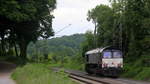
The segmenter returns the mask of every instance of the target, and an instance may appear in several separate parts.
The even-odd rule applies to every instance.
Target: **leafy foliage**
[[[85,40],[85,35],[83,34],[73,34],[75,35],[67,36],[66,36],[54,38],[47,40],[43,40],[37,41],[37,43],[35,45],[31,43],[28,48],[27,53],[28,51],[28,57],[32,60],[39,62],[43,60],[45,60],[45,53],[46,55],[47,53],[48,57],[49,58],[46,58],[46,60],[48,59],[53,65],[54,62],[55,63],[60,63],[62,65],[66,63],[67,63],[66,66],[67,64],[72,62],[73,64],[73,61],[77,60],[79,60],[74,63],[80,62],[78,63],[84,62],[79,58],[82,58],[81,54],[80,56],[81,50],[81,45],[80,47],[81,43]]]
[[[54,0],[1,0],[0,3],[0,28],[1,26],[0,33],[0,37],[1,53],[3,49],[4,50],[2,55],[6,55],[7,46],[12,46],[9,48],[15,47],[16,54],[17,52],[16,45],[19,46],[20,52],[20,57],[24,60],[26,60],[26,50],[28,45],[31,41],[35,42],[39,37],[46,38],[50,37],[50,36],[54,35],[54,33],[52,29],[52,23],[53,15],[50,13],[55,9],[56,1]]]
[[[140,78],[141,74],[146,74],[144,69],[148,70],[147,66],[144,64],[149,65],[149,58],[150,42],[150,29],[148,25],[149,25],[150,11],[150,1],[148,0],[110,0],[111,4],[111,6],[101,5],[96,6],[96,7],[88,12],[88,20],[92,20],[95,23],[97,23],[96,28],[97,33],[92,34],[90,35],[94,37],[89,37],[89,36],[86,38],[91,39],[95,38],[97,39],[96,42],[90,42],[90,40],[87,40],[87,42],[83,48],[83,50],[87,49],[88,46],[92,46],[92,48],[100,47],[109,45],[116,46],[122,50],[124,54],[125,69],[124,76],[126,77],[130,77],[138,79],[147,79],[145,78],[150,77],[147,75],[143,76]],[[92,44],[95,43],[99,44],[96,47]],[[147,59],[146,62],[142,62],[146,60],[144,59]]]

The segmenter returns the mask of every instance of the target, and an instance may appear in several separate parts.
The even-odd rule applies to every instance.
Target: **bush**
[[[150,68],[148,67],[147,67],[143,68],[143,70],[139,73],[137,73],[139,74],[135,76],[135,79],[140,80],[149,80],[150,78]]]
[[[68,74],[67,76],[64,72],[63,74],[63,71],[56,73],[57,72],[53,72],[47,68],[47,66],[43,64],[28,64],[23,67],[18,68],[13,72],[12,77],[15,81],[16,79],[17,84],[77,84],[75,83],[69,79]]]
[[[124,77],[133,78],[139,73],[141,72],[142,68],[140,67],[132,67],[134,66],[130,67],[129,71],[125,72],[123,75]]]
[[[143,58],[141,58],[133,63],[132,64],[126,63],[124,67],[124,73],[121,75],[124,77],[130,78],[138,80],[149,80],[150,78],[150,67],[144,66],[145,64],[144,65],[143,60],[145,59],[144,55]]]
[[[84,70],[84,63],[85,65],[83,58],[79,57],[80,56],[76,56],[72,58],[68,58],[68,61],[67,62],[63,64],[63,67],[67,69],[71,69],[80,70]]]

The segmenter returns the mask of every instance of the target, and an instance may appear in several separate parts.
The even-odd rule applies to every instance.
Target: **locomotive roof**
[[[107,46],[108,47],[98,48],[94,49],[86,52],[85,54],[91,54],[96,53],[100,53],[107,49],[114,49],[121,50],[115,47]]]
[[[96,48],[98,49],[94,49],[86,52],[86,54],[99,53],[103,51],[105,49],[103,48]]]

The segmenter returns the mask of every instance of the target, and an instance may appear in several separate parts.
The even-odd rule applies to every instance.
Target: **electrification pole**
[[[97,47],[97,24],[95,20],[94,22],[95,27],[94,32],[94,45],[96,49]]]

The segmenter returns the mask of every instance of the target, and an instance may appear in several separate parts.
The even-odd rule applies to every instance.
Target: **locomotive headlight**
[[[122,63],[120,63],[119,62],[118,67],[122,67]]]

